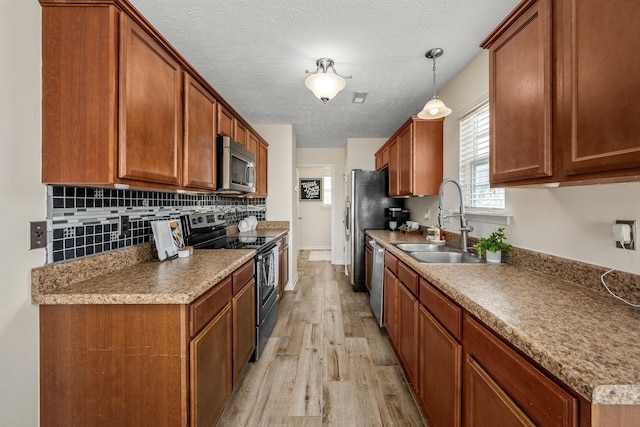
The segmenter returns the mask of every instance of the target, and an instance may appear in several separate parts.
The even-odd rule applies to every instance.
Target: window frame
[[[504,188],[491,188],[489,179],[490,171],[490,116],[488,95],[485,94],[460,113],[458,117],[459,143],[459,182],[463,189],[465,210],[469,212],[491,212],[500,213],[505,211],[506,201]],[[473,120],[473,123],[468,123],[467,120]]]

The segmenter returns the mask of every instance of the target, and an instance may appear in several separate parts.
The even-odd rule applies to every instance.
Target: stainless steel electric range
[[[258,360],[275,326],[278,316],[278,262],[279,246],[277,241],[274,237],[252,236],[227,236],[226,231],[226,224],[223,212],[213,212],[211,213],[196,213],[182,216],[181,221],[186,244],[192,246],[196,249],[255,249],[257,253],[255,257],[256,311],[256,347],[252,360]]]

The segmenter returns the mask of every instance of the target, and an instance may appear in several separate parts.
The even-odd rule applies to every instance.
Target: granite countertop
[[[594,404],[640,404],[640,311],[604,294],[587,287],[529,269],[506,264],[427,264],[418,262],[391,244],[399,242],[425,242],[424,235],[407,235],[399,232],[381,231],[367,231],[369,235],[464,308],[556,377]]]
[[[189,304],[246,262],[252,260],[256,252],[251,249],[221,249],[217,250],[195,250],[192,256],[185,258],[177,258],[160,262],[149,260],[100,274],[85,280],[56,286],[52,279],[54,275],[58,281],[61,275],[74,276],[74,271],[79,271],[84,268],[81,260],[68,263],[64,273],[43,267],[32,272],[32,302],[38,304]]]
[[[46,265],[32,270],[32,303],[37,304],[186,304],[190,303],[248,261],[252,260],[256,253],[255,249],[195,249],[192,256],[159,262],[152,259],[154,255],[150,245],[141,245],[96,256],[88,257],[68,262]],[[228,236],[267,237],[279,238],[288,233],[288,221],[260,221],[256,230],[244,233],[239,233],[236,226],[232,226],[226,231]]]

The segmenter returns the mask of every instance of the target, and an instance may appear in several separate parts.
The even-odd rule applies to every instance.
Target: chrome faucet
[[[464,252],[468,252],[467,244],[468,236],[468,232],[473,231],[473,227],[468,225],[468,221],[465,216],[462,189],[459,183],[455,180],[451,178],[446,178],[441,182],[439,189],[439,205],[438,224],[440,228],[446,228],[444,225],[444,219],[448,217],[460,216],[460,222],[461,244],[461,250]],[[460,206],[460,210],[459,214],[445,216],[443,210],[443,198],[444,186],[450,182],[456,185],[459,194]]]

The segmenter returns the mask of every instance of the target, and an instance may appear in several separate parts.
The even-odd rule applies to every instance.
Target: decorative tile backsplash
[[[183,213],[223,211],[228,225],[236,224],[247,216],[254,215],[261,221],[266,219],[266,203],[264,198],[246,199],[223,197],[211,194],[187,194],[113,189],[55,186],[47,186],[47,230],[47,263],[61,262],[150,242],[154,239],[150,223],[155,220],[178,218]],[[121,236],[120,225],[122,216],[127,216],[130,226],[130,237]]]

